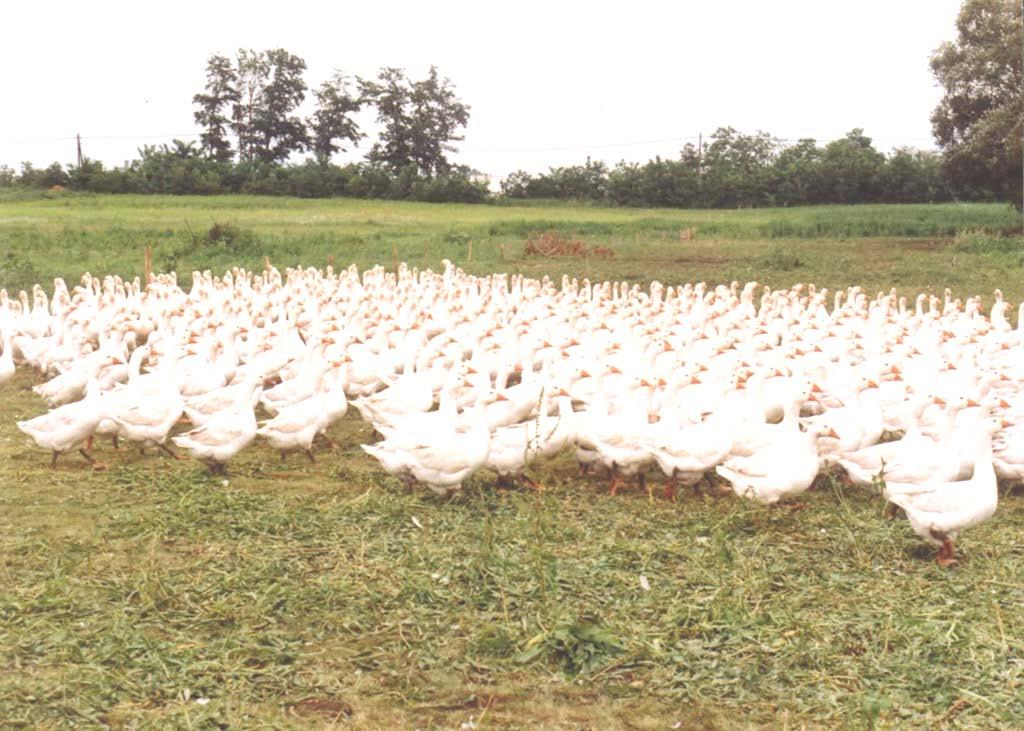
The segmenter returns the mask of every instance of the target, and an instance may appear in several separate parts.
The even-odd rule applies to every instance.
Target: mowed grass
[[[497,491],[489,474],[480,472],[455,499],[441,500],[388,479],[356,445],[369,438],[367,425],[349,417],[333,431],[339,450],[321,449],[315,466],[296,456],[286,463],[259,444],[233,462],[228,479],[210,477],[196,464],[102,446],[95,451],[111,469],[93,473],[80,457],[68,456],[51,472],[47,455],[27,445],[13,421],[43,410],[22,373],[0,392],[4,404],[0,432],[0,724],[13,727],[107,724],[118,727],[298,727],[339,723],[356,728],[455,728],[472,720],[480,728],[703,728],[907,725],[1011,728],[1024,715],[1024,560],[1022,495],[1006,495],[995,518],[962,537],[960,566],[942,571],[903,520],[884,520],[880,498],[825,478],[808,494],[806,510],[767,509],[710,490],[702,497],[686,491],[672,502],[636,490],[611,497],[603,485],[578,479],[568,454],[539,470],[546,491]]]
[[[911,296],[922,290],[940,295],[947,286],[959,297],[981,294],[989,299],[998,285],[1010,299],[1024,299],[1024,250],[1020,214],[1003,204],[883,205],[711,211],[656,209],[615,209],[567,205],[487,206],[352,200],[307,200],[242,196],[204,197],[64,195],[54,197],[0,198],[0,286],[21,288],[59,275],[76,282],[83,271],[134,276],[142,273],[144,247],[153,246],[155,270],[178,270],[187,285],[192,269],[220,271],[235,265],[260,268],[266,255],[276,266],[357,264],[361,267],[405,261],[414,266],[438,268],[445,257],[474,274],[499,270],[526,274],[675,282],[754,280],[777,288],[803,281],[834,289],[859,284],[872,294],[894,286]],[[593,246],[612,248],[615,258],[585,257],[548,258],[524,256],[524,243],[531,234],[549,230]],[[235,226],[241,237],[227,245],[209,242],[209,231],[215,224]],[[692,228],[696,240],[682,240],[680,234]]]
[[[0,391],[0,726],[245,727],[460,728],[573,728],[914,727],[1015,728],[1024,714],[1024,495],[1006,490],[995,518],[961,537],[958,567],[942,571],[904,520],[886,521],[878,496],[822,477],[800,510],[762,508],[728,495],[681,493],[673,503],[635,490],[609,496],[605,484],[578,478],[570,454],[537,469],[545,492],[497,490],[491,474],[481,471],[450,501],[401,487],[357,447],[371,438],[368,427],[351,414],[332,431],[338,450],[319,447],[315,466],[296,455],[285,463],[259,442],[233,462],[228,479],[211,477],[197,464],[98,445],[96,453],[111,469],[96,473],[75,455],[48,469],[49,456],[29,444],[14,423],[46,409],[29,389],[38,377],[21,372]],[[921,216],[932,232],[896,240],[889,235],[768,238],[756,232],[765,220],[900,220],[900,207],[714,212],[448,206],[343,201],[76,197],[0,203],[0,286],[14,284],[7,273],[77,278],[83,269],[138,274],[145,242],[183,269],[260,263],[264,252],[278,264],[391,263],[392,249],[418,266],[446,256],[471,269],[583,274],[668,282],[754,278],[778,287],[809,279],[829,286],[904,287],[987,294],[997,285],[1018,301],[1024,294],[1020,261],[1001,233],[1015,218],[1000,206],[906,207],[907,221]],[[530,230],[553,229],[618,251],[615,260],[527,260],[521,246]],[[190,245],[216,222],[230,222],[255,236],[235,251]],[[730,237],[706,238],[702,232],[717,218],[733,227]],[[697,241],[678,241],[679,228],[700,226]],[[963,229],[989,233],[953,239]]]

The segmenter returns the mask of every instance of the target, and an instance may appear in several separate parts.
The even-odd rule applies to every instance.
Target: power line
[[[58,137],[49,137],[10,139],[4,141],[10,143],[59,142],[77,140],[80,136],[82,140],[90,141],[101,140],[124,140],[147,139],[200,138],[202,133],[184,133],[182,134],[170,134],[156,135],[152,134],[142,135],[74,135]]]

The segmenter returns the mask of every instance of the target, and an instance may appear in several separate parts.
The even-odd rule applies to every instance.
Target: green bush
[[[321,163],[311,158],[299,164],[286,165],[257,161],[233,164],[207,159],[194,145],[175,141],[173,145],[142,147],[139,158],[121,168],[107,169],[98,161],[86,160],[79,166],[69,166],[66,172],[58,163],[41,170],[25,163],[19,176],[8,168],[0,168],[0,189],[48,189],[57,184],[78,192],[190,195],[213,195],[230,193],[317,198],[340,196],[433,202],[481,203],[491,198],[486,183],[477,179],[467,167],[454,167],[443,173],[428,175],[415,166],[393,169],[382,165],[365,163],[342,166]]]

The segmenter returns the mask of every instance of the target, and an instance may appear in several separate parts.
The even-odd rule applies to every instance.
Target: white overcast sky
[[[307,61],[307,82],[313,88],[335,70],[370,77],[382,66],[401,66],[417,79],[434,63],[472,110],[457,160],[498,178],[520,168],[534,173],[592,157],[610,162],[675,156],[687,140],[728,124],[744,132],[763,130],[785,139],[812,137],[825,142],[860,126],[883,152],[897,145],[933,148],[929,115],[941,95],[928,68],[929,55],[942,41],[953,39],[960,0],[720,0],[716,2],[573,2],[521,0],[517,2],[305,2],[73,2],[6,2],[0,46],[0,164],[73,162],[75,133],[81,133],[85,155],[115,166],[135,156],[137,147],[197,135],[190,98],[203,87],[206,58],[213,53],[232,55],[239,48],[285,48]],[[357,159],[369,147],[369,140],[346,159]]]

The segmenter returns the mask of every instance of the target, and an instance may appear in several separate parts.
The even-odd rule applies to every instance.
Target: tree
[[[257,52],[251,49],[240,49],[236,59],[237,99],[232,106],[231,126],[238,139],[240,161],[272,163],[283,162],[293,153],[303,151],[308,145],[308,136],[305,122],[293,113],[304,100],[307,87],[301,76],[307,67],[304,60],[282,49]]]
[[[944,169],[954,184],[987,188],[1001,199],[1011,201],[1019,210],[1024,204],[1022,197],[1022,119],[1024,115],[1024,79],[1022,75],[1022,6],[1018,0],[965,0],[957,19],[958,38],[939,47],[931,58],[931,69],[946,93],[931,117],[935,137],[944,154]]]
[[[821,166],[822,152],[814,139],[804,138],[781,150],[776,157],[773,164],[775,183],[775,203],[782,205],[800,205],[817,203],[823,200],[821,185]]]
[[[778,143],[771,135],[761,132],[751,135],[744,135],[729,127],[717,129],[711,136],[711,142],[704,152],[702,185],[708,205],[715,208],[728,207],[751,207],[769,203],[772,163]]]
[[[362,136],[356,123],[350,116],[361,108],[361,100],[350,93],[347,78],[339,72],[335,72],[332,78],[322,84],[314,93],[317,100],[317,108],[308,123],[311,133],[311,148],[320,164],[325,166],[336,152],[346,150],[338,142],[348,141],[355,145]]]
[[[194,113],[195,122],[205,128],[201,136],[201,143],[208,157],[219,162],[230,162],[233,156],[231,144],[227,137],[229,125],[231,121],[227,114],[239,100],[238,81],[237,73],[228,58],[214,54],[208,59],[206,93],[194,95],[192,102],[200,107]]]
[[[854,128],[844,137],[831,142],[824,148],[821,165],[824,202],[846,204],[870,202],[880,200],[879,189],[880,175],[886,158],[873,147],[871,138],[864,136],[862,128]]]
[[[902,147],[895,149],[889,156],[880,175],[880,200],[887,203],[935,202],[949,199],[947,188],[943,183],[939,155],[934,152],[916,150],[911,148]]]
[[[379,139],[366,157],[372,163],[381,163],[395,170],[412,165],[428,175],[442,173],[452,168],[445,153],[457,151],[451,143],[464,139],[456,131],[468,123],[470,108],[456,97],[449,79],[440,79],[436,67],[431,66],[427,78],[420,81],[412,81],[406,77],[404,70],[391,67],[382,68],[376,81],[360,80],[363,98],[375,105],[382,128]]]

